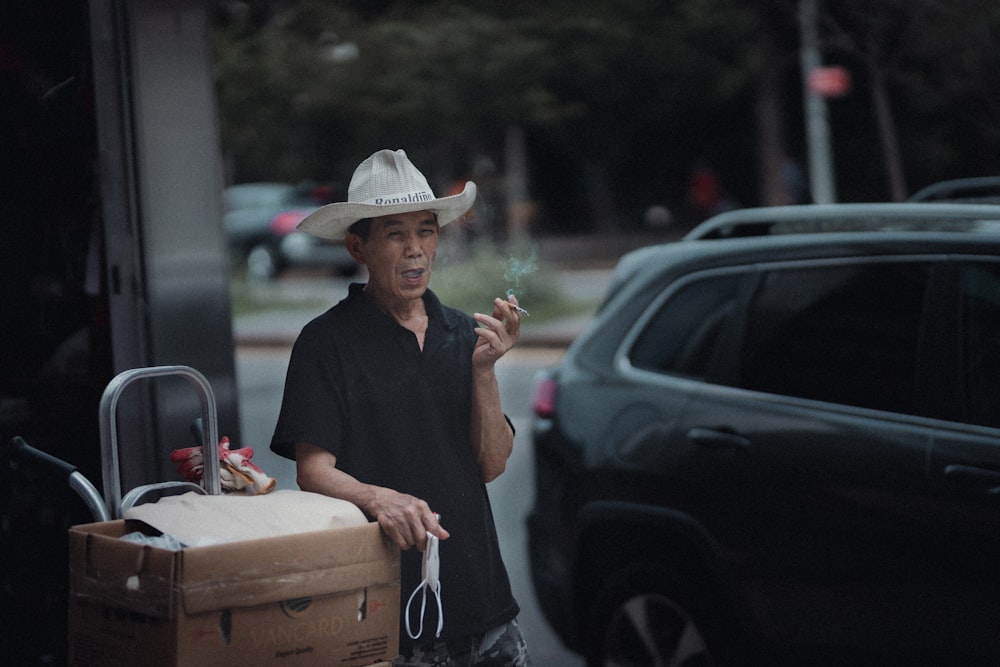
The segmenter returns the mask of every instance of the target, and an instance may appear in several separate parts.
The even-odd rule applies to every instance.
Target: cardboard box
[[[211,665],[324,665],[354,667],[392,660],[398,653],[400,588],[398,548],[385,538],[377,523],[172,551],[118,539],[142,525],[126,520],[78,525],[70,529],[69,657],[72,665],[113,665]]]

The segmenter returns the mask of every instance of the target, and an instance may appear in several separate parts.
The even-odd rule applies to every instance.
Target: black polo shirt
[[[445,621],[442,637],[449,638],[479,633],[507,622],[518,613],[500,553],[490,503],[470,441],[471,415],[472,352],[476,342],[472,317],[443,305],[430,290],[424,294],[428,325],[422,352],[414,334],[399,324],[364,293],[362,284],[352,284],[347,298],[305,326],[292,349],[281,410],[270,449],[283,456],[294,459],[294,443],[307,442],[327,449],[337,457],[337,467],[365,483],[383,486],[424,499],[441,517],[450,538],[440,542],[442,595]],[[402,603],[420,581],[421,554],[412,549],[402,553]],[[437,617],[428,605],[424,639],[433,635]]]

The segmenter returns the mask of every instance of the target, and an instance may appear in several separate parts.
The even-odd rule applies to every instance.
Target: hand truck
[[[202,494],[220,495],[219,459],[216,449],[219,439],[215,398],[207,379],[198,371],[188,366],[173,365],[138,368],[124,371],[113,378],[106,387],[101,398],[99,409],[102,461],[103,497],[92,483],[73,465],[30,446],[20,436],[15,436],[8,444],[8,455],[13,459],[36,465],[43,470],[58,477],[64,477],[71,488],[81,497],[96,521],[104,521],[122,518],[124,512],[132,506],[155,500],[160,497],[191,491]],[[117,424],[118,403],[125,389],[137,380],[175,375],[184,378],[198,391],[201,405],[201,424],[206,434],[200,443],[203,448],[204,473],[202,477],[205,487],[186,481],[165,481],[139,486],[122,495]]]

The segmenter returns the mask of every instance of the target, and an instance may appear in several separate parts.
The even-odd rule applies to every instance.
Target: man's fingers
[[[450,535],[441,525],[438,516],[432,512],[425,501],[405,494],[391,494],[391,502],[386,503],[377,515],[377,520],[387,536],[402,549],[416,548],[421,551],[425,548],[427,532],[431,532],[440,539],[447,539]]]
[[[425,532],[430,532],[440,539],[447,539],[450,535],[450,533],[442,527],[440,514],[430,513],[424,517],[423,524],[425,528]],[[421,545],[420,550],[424,549]],[[423,540],[426,541],[426,535]]]
[[[482,326],[475,329],[476,333],[482,338],[486,339],[502,354],[511,348],[518,338],[519,332],[519,323],[516,314],[503,320],[498,318],[477,313],[473,316]]]
[[[379,517],[379,523],[383,531],[400,549],[405,550],[413,546],[415,542],[407,524],[398,522],[388,518]]]

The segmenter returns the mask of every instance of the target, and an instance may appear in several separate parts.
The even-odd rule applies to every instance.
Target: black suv
[[[709,220],[679,242],[637,250],[621,258],[596,318],[567,351],[558,366],[539,375],[532,432],[536,470],[536,500],[528,521],[533,582],[545,616],[566,645],[597,665],[807,664],[965,664],[1000,660],[1000,207],[920,203],[789,207],[735,211]]]

